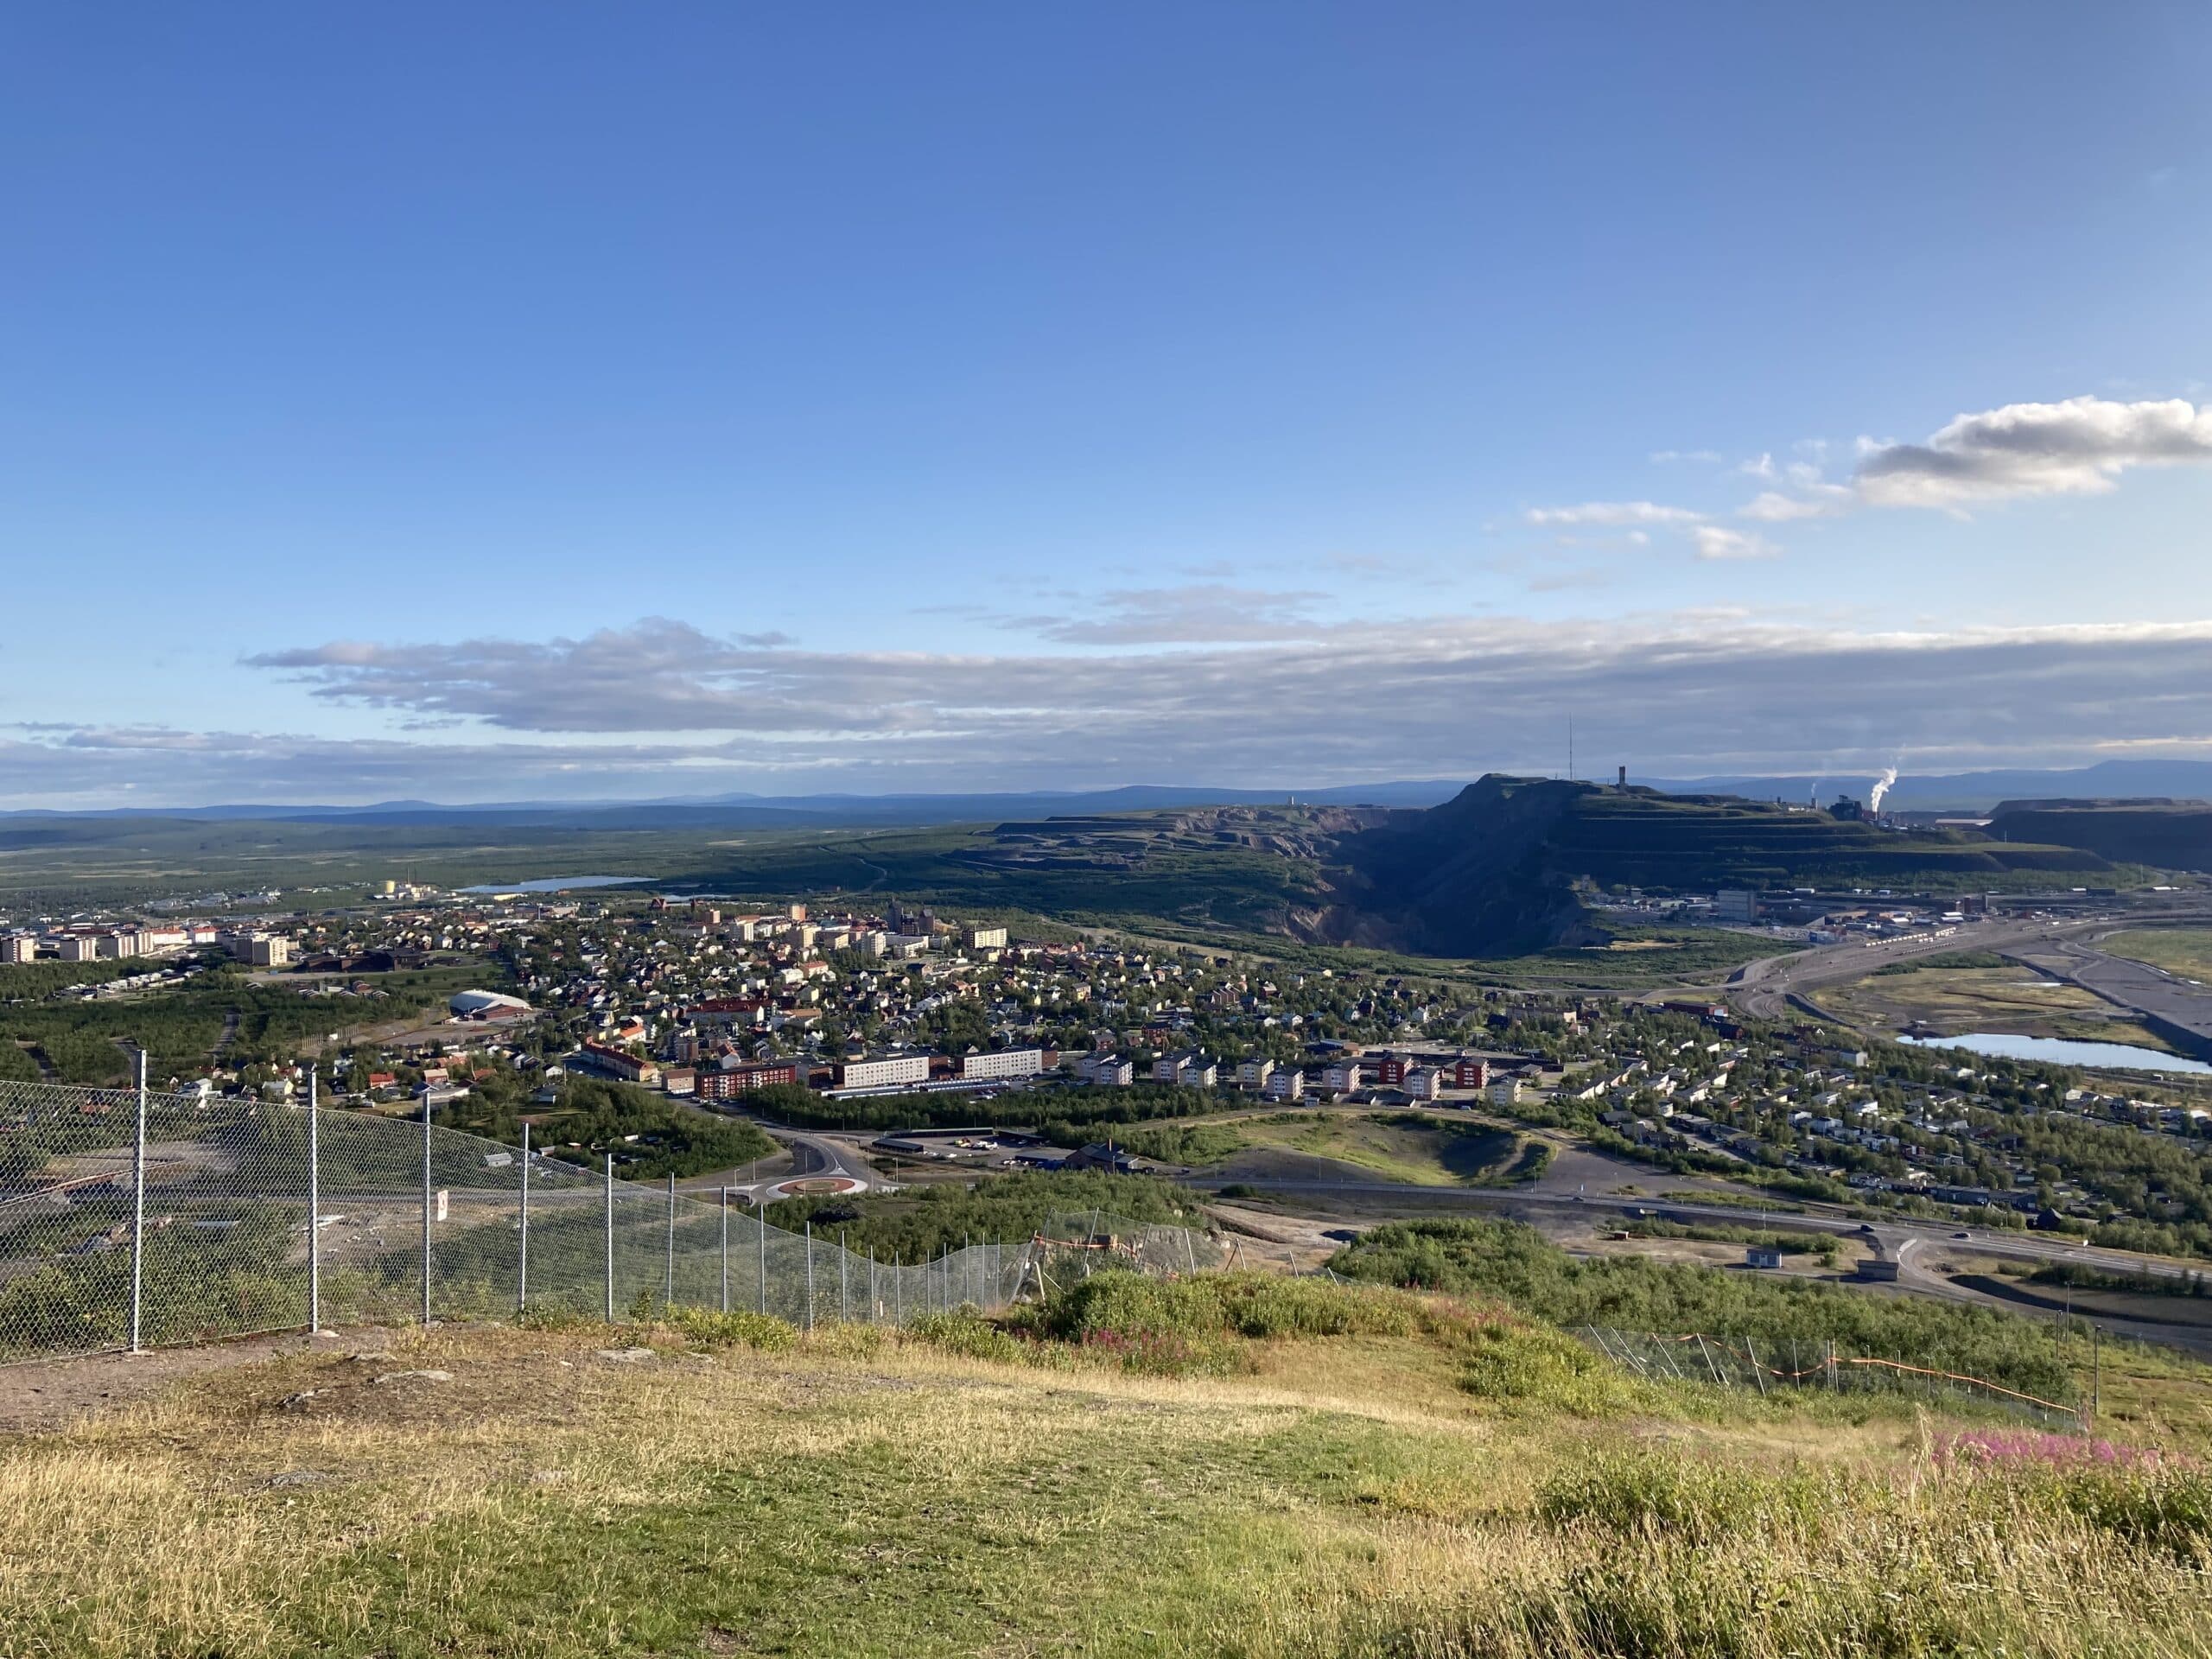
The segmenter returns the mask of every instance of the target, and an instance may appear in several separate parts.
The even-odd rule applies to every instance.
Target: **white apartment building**
[[[1096,1086],[1125,1087],[1132,1085],[1135,1079],[1135,1065],[1130,1060],[1116,1055],[1103,1054],[1088,1057],[1078,1063],[1078,1075]]]
[[[1519,1101],[1521,1091],[1521,1080],[1516,1077],[1509,1075],[1495,1078],[1487,1085],[1487,1096],[1492,1103],[1499,1105],[1512,1105]]]
[[[1033,1047],[967,1054],[961,1061],[961,1075],[963,1079],[1009,1079],[1033,1077],[1043,1071],[1041,1050]]]
[[[1004,927],[990,927],[976,926],[968,930],[966,942],[968,948],[974,950],[1004,949],[1008,942],[1007,930]]]
[[[865,1059],[845,1062],[834,1068],[838,1087],[844,1089],[897,1087],[927,1083],[930,1074],[930,1056],[925,1053],[875,1056]]]
[[[1417,1067],[1408,1071],[1400,1087],[1415,1100],[1433,1101],[1440,1098],[1442,1088],[1442,1077],[1438,1070],[1427,1067]]]
[[[1264,1090],[1277,1069],[1273,1059],[1246,1059],[1237,1067],[1237,1081],[1239,1087],[1249,1090]]]
[[[1325,1090],[1340,1093],[1355,1091],[1363,1085],[1363,1073],[1360,1063],[1355,1059],[1344,1059],[1333,1062],[1323,1070],[1320,1084]]]
[[[69,962],[95,961],[100,954],[98,936],[70,934],[62,936],[58,942],[60,960]]]
[[[1306,1077],[1304,1071],[1297,1068],[1278,1068],[1272,1071],[1263,1085],[1266,1098],[1279,1101],[1297,1101],[1305,1097]]]

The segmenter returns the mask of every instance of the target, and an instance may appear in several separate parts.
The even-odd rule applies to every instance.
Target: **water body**
[[[1933,1039],[1900,1038],[1902,1042],[1923,1047],[1955,1047],[1992,1057],[2037,1061],[2065,1065],[2212,1075],[2212,1065],[2137,1046],[2002,1033],[1968,1033],[1953,1037]]]
[[[461,893],[474,894],[555,893],[575,889],[620,887],[644,887],[651,884],[651,878],[619,875],[587,875],[547,878],[512,883],[484,884],[456,889]]]

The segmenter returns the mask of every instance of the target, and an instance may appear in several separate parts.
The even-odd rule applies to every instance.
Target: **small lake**
[[[2212,1074],[2212,1065],[2137,1046],[2002,1033],[1969,1033],[1933,1039],[1902,1037],[1898,1040],[1915,1046],[1961,1048],[1987,1056],[2075,1066],[2149,1071],[2190,1074]]]
[[[558,893],[566,890],[615,887],[640,887],[651,884],[651,878],[619,875],[587,875],[547,878],[511,883],[483,884],[456,889],[461,893],[472,894]]]

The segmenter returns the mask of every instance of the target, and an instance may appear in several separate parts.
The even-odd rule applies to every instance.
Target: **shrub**
[[[968,1357],[1007,1363],[1048,1363],[1052,1362],[1039,1343],[1032,1341],[968,1308],[927,1313],[904,1326],[904,1334],[909,1339]]]
[[[2158,1549],[2201,1571],[2212,1570],[2212,1480],[2201,1470],[2153,1461],[2138,1461],[2131,1465],[2081,1465],[2058,1474],[2054,1482],[2056,1498],[2067,1510],[2096,1526],[2146,1548]]]
[[[1774,1473],[1725,1463],[1691,1461],[1667,1452],[1632,1452],[1596,1457],[1555,1476],[1540,1489],[1536,1507],[1541,1520],[1554,1527],[1590,1525],[1624,1534],[1669,1533],[1688,1542],[1706,1547],[1785,1529],[1802,1535],[1815,1529],[1826,1515],[1863,1497],[1848,1478],[1796,1469]]]
[[[1361,1334],[1402,1336],[1421,1335],[1433,1327],[1434,1318],[1415,1297],[1320,1281],[1246,1272],[1199,1274],[1170,1281],[1114,1270],[1076,1282],[1039,1309],[1040,1332],[1064,1340],[1080,1341],[1091,1332],[1103,1330],[1200,1338],[1234,1336],[1255,1339]]]
[[[763,1351],[778,1351],[791,1349],[799,1338],[797,1327],[786,1321],[749,1311],[719,1312],[693,1307],[678,1307],[666,1313],[664,1322],[702,1347],[713,1350],[741,1345]]]
[[[1942,1303],[1865,1295],[1836,1287],[1751,1276],[1630,1256],[1576,1261],[1525,1224],[1454,1218],[1397,1223],[1373,1229],[1332,1260],[1333,1272],[1374,1282],[1502,1299],[1521,1312],[1564,1325],[1597,1325],[1669,1334],[1748,1335],[1762,1345],[1834,1341],[1844,1352],[1878,1356],[1980,1377],[2060,1403],[2073,1400],[2076,1386],[2046,1329],[2017,1315]]]
[[[1468,1394],[1517,1407],[1537,1406],[1582,1418],[1611,1414],[1638,1402],[1642,1392],[1618,1369],[1603,1363],[1580,1344],[1556,1331],[1526,1325],[1478,1328],[1470,1335],[1468,1350],[1460,1364],[1457,1386]]]

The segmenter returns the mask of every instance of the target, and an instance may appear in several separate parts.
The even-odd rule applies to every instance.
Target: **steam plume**
[[[1898,772],[1895,766],[1885,768],[1880,778],[1874,782],[1870,793],[1869,807],[1870,812],[1879,813],[1885,795],[1897,782]]]

